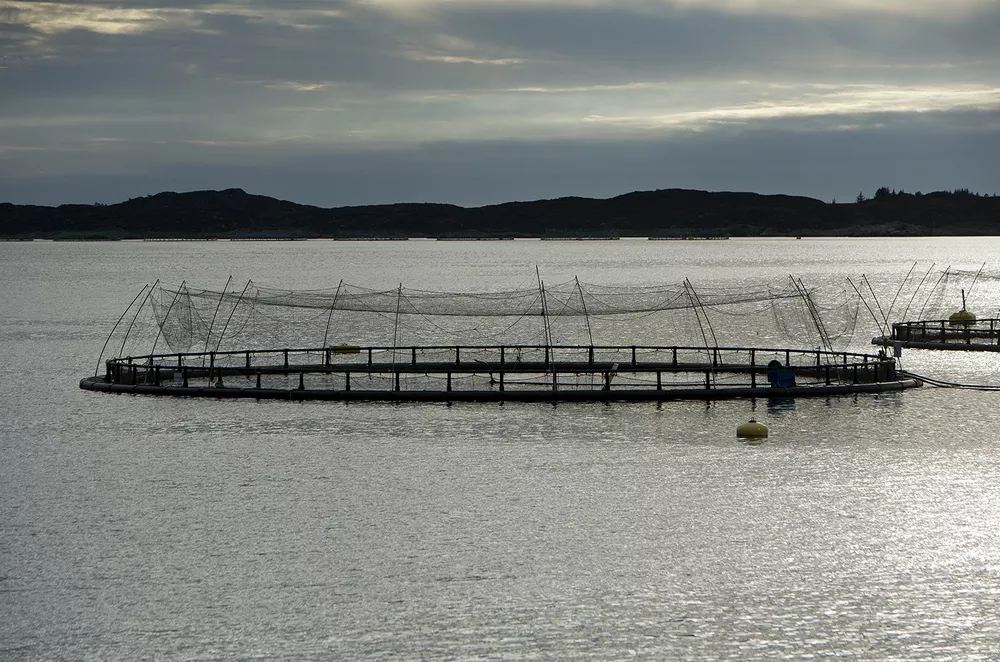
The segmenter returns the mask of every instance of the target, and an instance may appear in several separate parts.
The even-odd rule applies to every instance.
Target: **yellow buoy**
[[[737,437],[742,438],[764,438],[768,437],[768,428],[764,425],[751,418],[749,422],[741,424],[737,428]]]
[[[975,314],[964,309],[954,313],[949,316],[949,325],[955,326],[958,325],[970,325],[975,323],[977,318]]]
[[[964,325],[971,325],[976,323],[976,315],[966,310],[966,302],[964,290],[961,290],[962,302],[962,309],[959,311],[949,316],[949,325],[955,326]]]

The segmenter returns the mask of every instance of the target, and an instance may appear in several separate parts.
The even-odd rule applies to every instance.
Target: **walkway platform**
[[[150,355],[107,360],[105,375],[85,378],[79,383],[82,389],[111,393],[194,397],[350,401],[467,401],[504,402],[716,400],[738,398],[817,397],[897,391],[919,386],[919,381],[897,373],[895,361],[885,356],[811,350],[732,347],[636,347],[540,346],[358,347],[341,345],[327,348],[260,350]]]
[[[949,320],[925,320],[893,323],[890,335],[872,338],[872,345],[888,347],[897,344],[905,348],[947,351],[966,351],[995,352],[1000,351],[1000,319],[993,318],[979,320],[969,323],[954,323]]]

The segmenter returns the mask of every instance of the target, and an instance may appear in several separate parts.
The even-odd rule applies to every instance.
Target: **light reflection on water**
[[[0,245],[4,319],[0,320],[0,452],[0,657],[7,659],[627,659],[995,659],[1000,657],[1000,512],[997,393],[925,388],[898,394],[806,400],[613,404],[360,404],[252,402],[115,397],[80,391],[75,382],[90,371],[107,327],[143,283],[164,275],[222,284],[230,272],[288,287],[323,287],[341,278],[366,285],[381,280],[450,289],[516,281],[534,265],[594,282],[656,282],[686,276],[735,282],[763,271],[826,278],[867,269],[889,283],[918,259],[981,264],[996,242],[910,240],[765,242],[732,240],[671,246],[668,242],[588,244],[511,242],[388,245],[315,242],[284,244]],[[906,352],[903,367],[956,381],[997,380],[997,356]],[[772,434],[759,445],[737,441],[734,428],[753,414]],[[289,267],[291,248],[305,255]]]

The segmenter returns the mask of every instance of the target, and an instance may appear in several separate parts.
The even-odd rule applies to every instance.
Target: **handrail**
[[[335,352],[346,347],[350,348],[351,353],[400,352],[404,353],[438,351],[534,351],[548,350],[553,353],[557,351],[630,352],[660,352],[665,351],[691,352],[715,354],[723,352],[740,352],[802,356],[818,359],[822,357],[836,357],[842,365],[850,357],[861,363],[882,360],[880,355],[855,352],[797,348],[719,346],[715,347],[695,346],[629,345],[440,345],[386,346],[380,345],[364,346],[344,346],[265,349],[248,349],[201,352],[180,352],[138,355],[109,359],[108,363],[140,367],[154,365],[158,359],[174,361],[192,358],[214,359],[224,357],[254,355],[254,356]]]
[[[973,320],[922,320],[898,322],[892,324],[889,339],[901,342],[936,342],[944,344],[953,344],[957,342],[971,345],[974,338],[980,346],[983,339],[990,339],[990,345],[994,344],[993,339],[1000,343],[1000,318],[984,318]]]
[[[974,320],[955,322],[949,319],[919,320],[912,320],[908,321],[894,322],[891,326],[913,326],[949,324],[956,326],[968,326],[981,325],[989,323],[993,323],[1000,324],[1000,318],[979,318]]]
[[[432,373],[442,379],[445,392],[452,392],[456,373],[464,378],[489,375],[489,389],[497,384],[500,392],[505,391],[505,376],[533,373],[544,374],[554,393],[568,374],[590,379],[593,390],[595,377],[602,377],[603,390],[610,391],[614,374],[655,375],[655,391],[677,387],[662,383],[662,373],[704,373],[704,390],[711,392],[718,374],[746,375],[750,390],[758,388],[758,376],[767,373],[767,383],[784,387],[786,378],[795,386],[794,374],[826,384],[869,384],[895,380],[896,360],[882,352],[877,354],[782,348],[677,346],[497,345],[444,345],[397,347],[340,345],[322,348],[247,350],[228,350],[224,352],[190,352],[107,359],[104,383],[126,385],[151,384],[159,388],[163,377],[187,390],[191,380],[222,388],[225,376],[238,375],[256,382],[256,386],[244,386],[258,392],[271,375],[297,376],[298,390],[305,389],[306,375],[341,375],[341,383],[329,392],[352,391],[352,374],[367,373],[367,380],[390,378],[394,392],[404,390],[401,377],[410,380],[421,372],[425,381]],[[373,361],[374,352],[402,351],[411,355],[407,361],[389,361],[384,355]],[[343,361],[331,360],[338,349],[360,357]],[[779,357],[780,369],[772,371],[768,358]],[[208,359],[185,364],[184,357]],[[263,356],[281,356],[276,360],[259,360]],[[225,361],[225,357],[239,356],[241,361]],[[306,355],[308,362],[298,363],[299,355]],[[609,355],[595,356],[595,352],[613,352]]]

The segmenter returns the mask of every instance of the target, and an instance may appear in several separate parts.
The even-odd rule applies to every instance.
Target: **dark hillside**
[[[327,209],[248,194],[239,189],[158,194],[111,205],[66,205],[58,207],[0,204],[0,238],[97,239],[187,237],[377,238],[400,237],[609,237],[616,236],[977,235],[1000,235],[1000,197],[980,196],[963,190],[922,194],[895,193],[883,188],[871,199],[836,205],[805,197],[733,192],[711,192],[675,189],[635,192],[607,199],[573,197],[467,208],[452,205],[416,203],[346,207]]]

